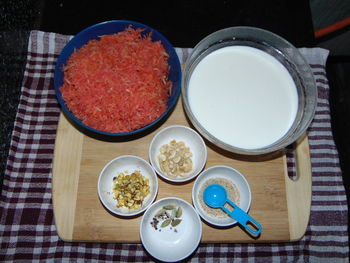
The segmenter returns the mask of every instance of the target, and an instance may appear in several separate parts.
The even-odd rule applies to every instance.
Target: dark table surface
[[[86,27],[106,20],[134,20],[150,26],[156,29],[169,39],[174,46],[181,47],[192,47],[210,33],[223,28],[233,26],[255,26],[273,31],[285,38],[297,46],[312,46],[314,42],[312,21],[308,1],[298,1],[298,5],[292,1],[285,1],[275,0],[266,2],[253,0],[237,1],[193,1],[180,0],[176,1],[142,1],[138,2],[128,1],[110,1],[106,4],[90,4],[86,3],[82,6],[80,2],[74,1],[52,1],[44,7],[40,28],[44,31],[68,34],[75,34]]]

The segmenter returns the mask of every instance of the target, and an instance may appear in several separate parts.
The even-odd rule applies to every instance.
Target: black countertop
[[[232,26],[254,26],[269,30],[285,38],[298,47],[305,46],[313,46],[314,42],[311,14],[308,1],[285,1],[281,0],[263,1],[250,0],[238,1],[221,0],[217,1],[189,1],[183,0],[158,2],[160,1],[99,1],[98,4],[82,3],[75,1],[55,1],[48,2],[43,10],[40,29],[44,31],[68,34],[75,34],[84,28],[99,22],[110,20],[133,20],[150,26],[161,32],[176,47],[192,47],[207,35],[220,29]]]

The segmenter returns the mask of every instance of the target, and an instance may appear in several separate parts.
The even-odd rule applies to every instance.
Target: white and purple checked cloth
[[[53,84],[53,80],[55,64],[61,50],[71,37],[57,34],[38,31],[32,31],[29,40],[27,60],[22,87],[21,96],[15,123],[5,175],[0,207],[0,262],[100,262],[112,261],[121,262],[147,262],[152,260],[140,244],[100,243],[64,242],[58,237],[53,216],[51,193],[53,152],[60,109],[56,100]],[[300,49],[311,66],[318,88],[318,100],[315,118],[309,129],[309,138],[312,166],[312,199],[310,220],[305,236],[298,242],[255,244],[201,244],[189,260],[195,262],[349,262],[347,202],[336,148],[332,136],[328,95],[329,89],[325,71],[325,65],[328,54],[326,50],[316,48]],[[181,62],[185,61],[190,50],[176,48]],[[293,162],[292,158],[288,158],[289,162]]]

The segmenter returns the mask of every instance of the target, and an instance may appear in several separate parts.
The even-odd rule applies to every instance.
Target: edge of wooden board
[[[297,142],[297,146],[295,151],[296,171],[296,179],[294,180],[290,179],[288,175],[287,164],[285,167],[286,171],[285,174],[286,190],[288,210],[288,214],[290,225],[290,240],[295,241],[300,240],[304,235],[309,222],[311,203],[311,196],[312,178],[311,163],[309,147],[308,140],[306,134]],[[286,162],[286,157],[284,157]]]
[[[52,177],[52,190],[53,208],[57,231],[60,238],[65,241],[73,241],[76,204],[80,170],[80,164],[84,135],[76,129],[72,129],[70,124],[62,112],[61,114],[56,137],[52,175],[56,175]],[[288,216],[290,237],[290,241],[295,241],[301,239],[305,233],[309,221],[311,202],[311,165],[309,147],[307,136],[304,136],[297,144],[295,155],[296,157],[296,162],[297,180],[291,180],[288,175],[286,157],[284,155],[285,171],[285,180],[288,210]],[[71,159],[78,160],[76,163],[69,162]],[[61,174],[65,176],[57,176]]]
[[[60,238],[65,241],[73,241],[73,237],[75,213],[80,169],[80,164],[83,140],[84,135],[76,129],[70,128],[70,124],[62,112],[61,112],[55,144],[54,158],[52,174],[53,175],[52,182],[52,193],[54,217],[56,225],[57,232]],[[73,163],[68,160],[80,160],[74,163]],[[66,175],[69,174],[69,176],[58,176],[61,175]],[[64,189],[64,192],[59,190]]]

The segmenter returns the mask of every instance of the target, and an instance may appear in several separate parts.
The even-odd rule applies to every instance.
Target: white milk
[[[198,64],[191,75],[188,89],[189,105],[194,115],[206,130],[220,140],[233,146],[248,149],[256,149],[267,146],[275,142],[285,135],[295,120],[298,104],[298,96],[294,81],[284,66],[272,56],[258,49],[244,46],[232,46],[222,48],[211,53]]]

